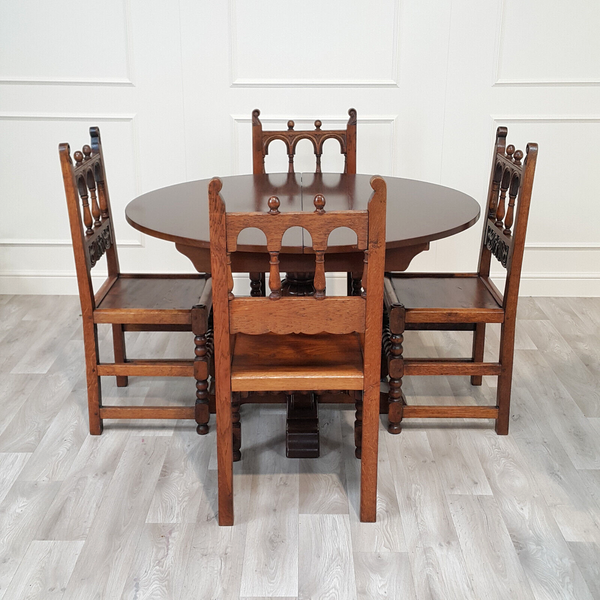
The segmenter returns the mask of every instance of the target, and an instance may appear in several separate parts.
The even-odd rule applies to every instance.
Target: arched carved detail
[[[340,151],[345,157],[345,172],[355,174],[356,170],[356,130],[357,114],[355,109],[350,109],[348,113],[350,117],[345,130],[323,130],[321,121],[317,119],[314,123],[315,129],[311,131],[296,131],[294,121],[288,121],[286,131],[263,131],[260,119],[260,111],[256,108],[252,113],[253,139],[253,170],[255,174],[264,172],[264,158],[269,152],[269,147],[272,142],[279,140],[284,143],[289,159],[288,173],[294,173],[294,160],[298,143],[304,139],[308,139],[312,144],[316,162],[315,173],[321,173],[321,160],[324,142],[330,139],[336,140],[340,145]]]
[[[314,286],[316,299],[325,299],[326,293],[325,259],[330,233],[336,229],[345,227],[353,231],[357,237],[357,250],[364,252],[365,274],[367,267],[367,254],[368,224],[366,211],[356,211],[342,215],[338,213],[329,213],[325,210],[326,200],[322,193],[314,196],[314,212],[300,215],[280,213],[280,200],[274,195],[268,199],[268,219],[264,219],[264,213],[227,213],[227,240],[226,245],[227,257],[237,250],[238,237],[242,230],[249,228],[257,228],[265,234],[270,260],[269,279],[270,299],[277,300],[282,297],[282,285],[279,260],[283,237],[288,228],[300,226],[308,232],[312,241],[312,249],[315,255]],[[231,267],[229,258],[227,262],[228,277],[232,282]],[[366,295],[366,281],[363,280],[362,286],[364,290],[362,295]],[[230,290],[230,299],[234,297]]]

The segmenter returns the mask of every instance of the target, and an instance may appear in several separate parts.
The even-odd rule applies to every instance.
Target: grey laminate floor
[[[496,437],[490,422],[407,422],[401,435],[389,436],[382,425],[379,461],[379,512],[377,524],[358,523],[359,462],[353,457],[352,410],[329,407],[321,409],[322,457],[316,460],[285,459],[283,409],[276,406],[243,406],[243,460],[234,467],[236,526],[222,529],[216,524],[216,466],[214,426],[208,436],[199,437],[191,422],[107,422],[103,436],[88,436],[82,342],[77,297],[0,296],[0,598],[15,600],[299,598],[356,599],[600,599],[600,299],[521,299],[510,436]],[[493,378],[473,389],[466,378],[407,379],[404,387],[412,402],[490,402],[494,396]],[[192,402],[193,381],[137,378],[124,390],[105,379],[104,396],[109,402]],[[193,343],[186,334],[131,334],[129,355],[182,355]],[[456,334],[407,335],[406,352],[435,354],[469,347],[469,340]],[[102,349],[110,353],[110,337],[103,337]],[[494,345],[498,331],[491,331],[488,340]]]

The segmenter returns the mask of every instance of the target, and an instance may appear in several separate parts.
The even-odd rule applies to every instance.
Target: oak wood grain
[[[493,497],[486,496],[461,495],[451,495],[447,500],[465,560],[470,578],[476,597],[511,598],[526,600],[534,600],[535,598],[512,540]]]
[[[353,560],[349,552],[351,541],[350,525],[347,515],[301,515],[299,522],[299,590],[298,597],[302,599],[317,598],[329,598],[337,600],[356,600],[357,594]],[[328,531],[328,536],[321,536],[321,531]]]
[[[473,439],[502,517],[513,542],[519,551],[519,558],[535,596],[555,596],[559,594],[563,598],[592,598],[580,571],[543,498],[538,491],[529,468],[524,462],[514,442],[509,438],[495,436],[489,432],[484,432]]]
[[[128,441],[115,472],[89,531],[84,545],[64,595],[64,600],[70,600],[94,597],[120,597],[129,574],[145,519],[168,447],[168,438],[158,437],[143,438],[132,436]],[[119,512],[119,519],[110,518],[115,512]]]
[[[40,520],[37,538],[43,540],[85,540],[97,514],[99,507],[109,485],[130,435],[129,432],[116,432],[109,437],[95,438],[88,435],[58,492],[51,503],[47,506],[44,517]]]
[[[30,544],[10,584],[6,590],[4,597],[13,600],[61,600],[84,543],[83,541],[44,541],[34,540]]]
[[[28,482],[16,481],[12,486],[0,504],[0,598],[7,598],[6,591],[28,549],[30,542],[35,539],[37,529],[41,518],[57,492],[60,483],[54,482]]]
[[[390,600],[416,600],[417,596],[415,591],[410,568],[410,562],[406,553],[390,552],[371,553],[363,552],[354,552],[354,565],[357,584],[357,600],[364,600],[384,597]]]
[[[123,600],[137,600],[155,598],[181,598],[183,585],[195,529],[194,525],[187,523],[170,523],[166,524],[152,523],[146,523],[143,528],[136,547],[135,556],[122,592],[119,597]]]

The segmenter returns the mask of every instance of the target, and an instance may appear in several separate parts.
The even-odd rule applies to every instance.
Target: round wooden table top
[[[471,227],[479,219],[480,207],[476,200],[464,193],[444,186],[414,180],[384,176],[387,186],[386,268],[403,270],[411,259],[393,259],[399,252],[411,257],[427,248],[430,241],[445,238]],[[326,200],[325,210],[365,209],[372,192],[369,175],[280,173],[261,175],[241,175],[221,178],[223,185],[221,193],[229,212],[268,211],[267,200],[274,195],[280,199],[282,211],[312,211],[314,196],[318,193],[323,194]],[[187,254],[195,251],[196,259],[190,256],[198,268],[206,269],[209,253],[208,185],[209,179],[173,185],[144,194],[130,202],[126,208],[126,220],[136,229],[151,236],[175,242],[179,250]],[[356,235],[348,230],[335,230],[330,239],[329,253],[352,253],[355,249]],[[245,230],[239,240],[238,251],[250,253],[264,252],[264,233]],[[301,254],[304,246],[310,246],[310,240],[304,241],[301,228],[292,228],[285,233],[282,253]]]

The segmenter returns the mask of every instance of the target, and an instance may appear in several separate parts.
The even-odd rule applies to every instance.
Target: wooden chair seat
[[[301,334],[279,335],[270,334],[260,335],[237,334],[235,339],[231,372],[232,391],[284,391],[291,390],[306,391],[328,389],[362,390],[364,377],[362,344],[358,333],[342,335],[325,334],[309,335]]]
[[[406,274],[394,274],[388,279],[396,295],[400,299],[406,311],[405,322],[407,326],[411,323],[426,323],[449,322],[464,323],[473,318],[474,322],[501,323],[505,317],[502,306],[481,278],[474,274],[438,276],[425,274]]]
[[[157,318],[165,323],[188,325],[191,331],[191,307],[199,303],[206,284],[206,276],[198,274],[188,277],[156,276],[121,274],[98,304],[94,314],[94,322],[99,323],[115,323],[130,324],[157,323]]]

